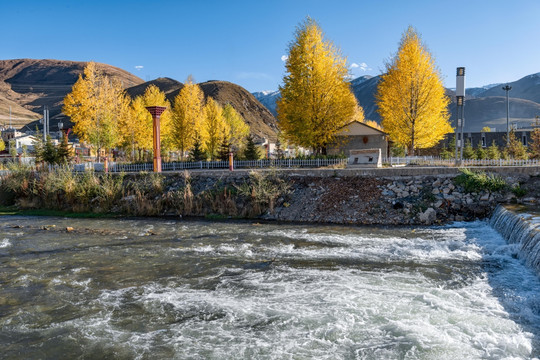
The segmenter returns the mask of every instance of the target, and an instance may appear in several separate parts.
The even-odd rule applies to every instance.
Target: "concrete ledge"
[[[292,168],[280,169],[262,169],[258,168],[252,169],[244,169],[232,171],[226,170],[189,170],[190,175],[194,177],[202,176],[219,177],[243,177],[254,171],[270,172],[273,171],[279,174],[302,177],[302,176],[313,177],[379,177],[422,176],[454,176],[459,174],[459,168],[453,167],[412,167],[384,168],[365,168],[343,169],[296,169]],[[536,176],[540,176],[540,166],[479,166],[469,168],[475,170],[479,170],[491,173],[504,174],[508,175],[510,174]],[[178,172],[164,172],[165,175],[170,174],[178,174]]]

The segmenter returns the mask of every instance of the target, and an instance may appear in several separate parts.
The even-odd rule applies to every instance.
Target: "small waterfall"
[[[495,211],[490,221],[490,225],[501,234],[509,243],[518,245],[519,251],[519,257],[525,260],[526,264],[533,269],[540,275],[540,214],[522,213],[513,212],[500,205],[499,205]]]

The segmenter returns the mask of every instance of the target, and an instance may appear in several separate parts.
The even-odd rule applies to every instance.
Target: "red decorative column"
[[[166,107],[158,106],[151,106],[146,108],[152,116],[153,120],[153,140],[154,160],[153,164],[154,172],[161,172],[161,165],[160,142],[160,117],[162,113],[166,110]]]

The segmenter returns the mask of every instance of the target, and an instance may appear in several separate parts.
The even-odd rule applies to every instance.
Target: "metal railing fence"
[[[234,169],[281,168],[303,168],[344,167],[347,165],[348,159],[338,158],[332,159],[276,159],[254,160],[244,160],[234,161]],[[393,166],[436,166],[453,167],[457,165],[454,159],[443,159],[439,157],[429,156],[415,156],[413,157],[392,157],[384,158],[382,162],[387,165]],[[180,161],[174,162],[166,162],[162,163],[162,171],[202,170],[223,169],[229,169],[229,161],[200,161],[196,162]],[[458,167],[491,166],[540,166],[540,159],[518,160],[520,159],[485,159],[481,160],[475,159],[466,159],[457,164]],[[107,171],[116,173],[123,172],[153,172],[153,163],[125,163],[109,162]],[[86,162],[81,164],[72,164],[67,166],[75,172],[91,171],[105,172],[105,163]],[[21,161],[20,163],[33,166],[33,157],[31,160]],[[65,166],[53,165],[48,165],[49,170]],[[4,167],[3,172],[7,172]]]
[[[233,163],[234,169],[274,168],[315,168],[331,166],[345,166],[347,163],[347,159],[276,159],[254,160],[235,160]],[[174,171],[204,169],[229,169],[229,161],[213,161],[183,162],[179,161],[177,162],[162,162],[162,171]],[[153,163],[117,163],[111,162],[108,166],[108,172],[130,172],[153,171]],[[104,163],[85,163],[83,164],[77,164],[73,165],[74,171],[79,171],[92,170],[101,172],[105,170]]]
[[[449,167],[456,166],[456,163],[455,159],[444,159],[440,157],[430,156],[414,156],[410,157],[390,157],[382,160],[383,162],[392,166],[404,166],[408,165],[425,166],[442,166]],[[530,159],[526,160],[516,159],[464,159],[457,163],[457,166],[461,167],[482,166],[540,166],[540,159]]]

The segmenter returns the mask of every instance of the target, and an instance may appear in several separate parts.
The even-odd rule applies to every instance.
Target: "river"
[[[148,219],[71,219],[51,217],[0,217],[0,357],[11,359],[163,359],[528,359],[540,357],[540,280],[516,255],[516,246],[507,244],[487,222],[458,223],[442,227],[392,228],[275,224]]]

